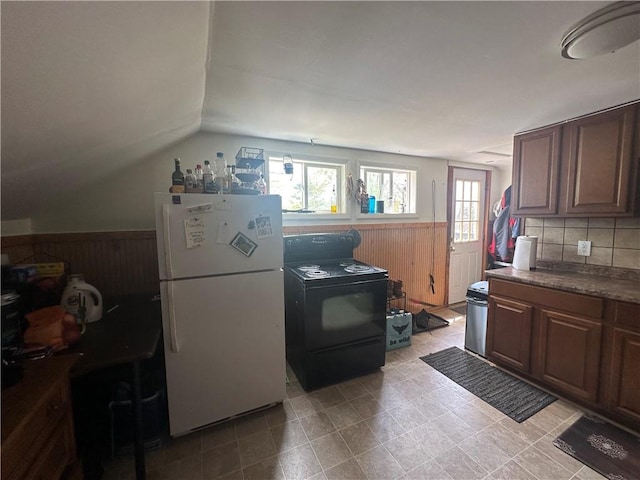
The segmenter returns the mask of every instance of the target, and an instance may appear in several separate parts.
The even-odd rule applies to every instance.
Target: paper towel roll
[[[538,237],[536,236],[517,236],[513,260],[512,264],[513,268],[520,270],[528,270],[537,268],[536,267],[537,243]]]

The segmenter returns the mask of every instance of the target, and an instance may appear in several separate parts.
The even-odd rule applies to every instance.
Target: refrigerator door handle
[[[174,292],[174,286],[172,281],[167,282],[168,292],[168,309],[169,319],[170,343],[170,348],[173,353],[179,353],[180,348],[179,348],[177,332],[177,327],[175,311]]]
[[[171,244],[170,225],[169,204],[162,204],[163,230],[164,250],[166,273],[168,279],[173,279],[172,263],[171,256]]]

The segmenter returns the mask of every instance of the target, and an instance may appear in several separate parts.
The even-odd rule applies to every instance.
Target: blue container
[[[375,196],[369,196],[369,213],[371,214],[376,213],[376,201]]]

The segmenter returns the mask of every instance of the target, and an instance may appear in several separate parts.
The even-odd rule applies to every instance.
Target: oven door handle
[[[342,288],[346,287],[349,288],[361,286],[365,286],[377,283],[382,282],[386,284],[389,278],[378,278],[378,279],[355,281],[346,281],[342,283],[334,283],[322,285],[305,285],[306,290],[324,289],[333,288]]]

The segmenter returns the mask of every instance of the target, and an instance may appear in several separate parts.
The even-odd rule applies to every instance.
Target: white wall
[[[436,222],[446,221],[446,195],[448,164],[447,160],[399,155],[264,139],[198,132],[185,140],[148,157],[133,167],[98,184],[90,185],[79,192],[61,197],[46,209],[35,213],[31,218],[32,233],[45,233],[144,230],[154,229],[153,192],[168,191],[174,158],[181,157],[183,171],[207,160],[213,160],[217,151],[223,151],[230,164],[235,162],[235,155],[242,146],[260,148],[270,151],[286,152],[345,160],[354,178],[358,178],[359,162],[397,165],[403,167],[416,168],[418,172],[417,199],[417,214],[409,217],[399,218],[390,215],[362,217],[353,212],[348,215],[327,216],[322,220],[303,217],[302,221],[308,223],[342,223],[355,226],[364,222],[389,221],[409,222],[414,221],[431,221],[431,180],[436,179]],[[457,166],[480,167],[476,165],[456,163]],[[284,224],[298,224],[287,217]]]

